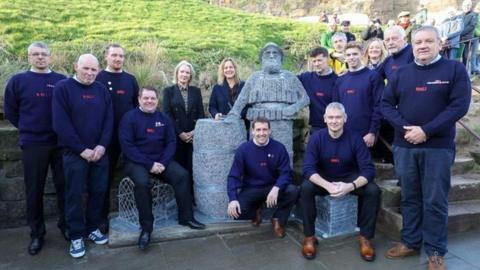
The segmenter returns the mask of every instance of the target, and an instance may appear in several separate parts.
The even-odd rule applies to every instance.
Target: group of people
[[[364,61],[362,44],[354,41],[347,43],[346,35],[337,33],[331,37],[332,42],[343,40],[343,71],[338,72],[328,50],[322,47],[313,49],[309,56],[311,70],[294,77],[280,69],[284,54],[280,47],[270,42],[261,51],[262,71],[253,75],[257,80],[240,81],[237,64],[229,57],[219,65],[219,81],[212,91],[208,110],[212,118],[219,120],[232,113],[252,121],[250,129],[252,139],[240,145],[236,152],[226,185],[229,202],[226,211],[233,219],[251,219],[253,225],[261,224],[261,206],[276,207],[272,220],[274,233],[278,238],[285,235],[284,227],[294,204],[299,204],[304,231],[302,255],[310,260],[315,257],[318,242],[315,236],[316,195],[339,197],[349,194],[359,195],[358,216],[360,256],[367,261],[373,261],[376,255],[373,242],[376,219],[380,204],[380,190],[374,181],[375,170],[369,148],[376,145],[383,126],[388,124],[393,131],[393,156],[396,171],[401,183],[401,202],[403,221],[402,240],[386,253],[387,258],[397,259],[417,254],[423,244],[429,259],[429,269],[444,269],[443,258],[447,251],[448,192],[450,187],[450,170],[455,154],[455,124],[468,110],[471,95],[469,78],[465,66],[440,56],[441,38],[436,28],[429,26],[420,27],[412,35],[412,46],[407,43],[404,29],[394,25],[385,31],[384,40],[374,39],[366,48],[373,56]],[[34,41],[27,49],[31,70],[14,75],[7,84],[5,94],[5,117],[19,129],[27,197],[27,218],[31,231],[30,254],[35,255],[42,249],[45,232],[42,201],[46,175],[50,165],[57,190],[60,219],[57,225],[70,243],[69,255],[76,258],[85,256],[85,237],[97,244],[107,244],[109,190],[120,152],[125,160],[125,172],[135,183],[134,191],[141,229],[137,245],[143,250],[148,247],[153,226],[151,194],[151,177],[157,177],[173,186],[178,209],[178,223],[193,229],[204,229],[205,225],[196,220],[193,215],[192,156],[195,122],[205,116],[200,89],[190,84],[195,75],[191,64],[183,60],[175,67],[173,85],[164,89],[162,111],[157,110],[159,91],[151,86],[138,86],[135,77],[123,70],[124,50],[119,44],[110,44],[105,51],[106,68],[100,71],[98,60],[91,54],[82,54],[74,65],[75,73],[70,79],[49,69],[50,52],[46,44]],[[310,98],[310,138],[305,152],[303,168],[304,182],[298,187],[293,184],[290,157],[285,145],[272,137],[271,120],[278,115],[292,120],[299,106],[309,104],[303,92]],[[301,88],[296,93],[284,88],[282,101],[289,105],[278,112],[276,103],[268,103],[266,88],[250,84],[267,82],[273,88],[292,84]],[[252,96],[259,98],[259,104],[245,110],[244,106]],[[87,210],[82,209],[82,195],[86,189],[88,193]],[[384,44],[390,54],[385,55]]]

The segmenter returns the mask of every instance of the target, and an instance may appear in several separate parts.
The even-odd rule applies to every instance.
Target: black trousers
[[[118,161],[121,153],[121,149],[117,134],[118,134],[118,130],[114,130],[114,136],[112,136],[112,140],[107,150],[108,160],[109,158],[109,171],[107,187],[107,191],[105,195],[105,199],[104,204],[102,211],[102,223],[108,224],[108,216],[110,209],[110,199],[111,187],[114,180],[114,174],[117,167]]]
[[[154,186],[150,179],[150,173],[146,168],[141,165],[127,161],[126,168],[126,172],[135,184],[134,192],[136,204],[139,214],[139,220],[142,230],[149,232],[153,231],[153,225],[154,219],[152,211],[152,203],[151,188]],[[193,216],[192,203],[192,195],[190,190],[191,184],[189,175],[187,171],[175,161],[171,161],[163,173],[161,173],[159,177],[164,181],[172,186],[174,190],[178,211],[179,222],[183,223],[192,220]]]
[[[372,239],[375,234],[375,228],[378,212],[380,205],[380,196],[381,192],[376,183],[370,182],[368,184],[351,192],[351,194],[358,196],[358,221],[357,223],[360,228],[360,234],[368,239]],[[305,179],[301,187],[299,201],[303,220],[304,234],[306,237],[315,235],[315,222],[317,211],[314,197],[318,195],[323,196],[329,195],[328,191],[316,185],[308,180]]]
[[[58,213],[59,217],[57,225],[63,231],[66,227],[65,222],[64,199],[65,181],[62,163],[62,150],[56,146],[26,145],[22,147],[22,160],[24,168],[24,177],[26,196],[27,208],[27,222],[31,230],[31,237],[42,237],[46,234],[43,209],[43,201],[44,189],[49,166],[51,167],[53,181],[56,189]]]
[[[238,219],[243,220],[254,219],[256,215],[256,210],[265,202],[267,197],[273,186],[268,186],[263,188],[247,187],[242,189],[238,195],[237,198],[240,204],[241,214]],[[287,223],[290,212],[292,208],[296,202],[298,197],[298,187],[294,185],[288,185],[287,187],[279,191],[279,194],[277,200],[277,208],[273,215],[274,218],[278,218],[281,225],[285,225]]]

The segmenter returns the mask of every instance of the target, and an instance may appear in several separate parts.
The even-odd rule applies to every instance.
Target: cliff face
[[[424,5],[430,13],[443,12],[447,6],[454,6],[460,9],[461,0],[353,0],[349,1],[341,0],[210,0],[210,3],[228,7],[240,9],[247,12],[259,13],[268,15],[297,18],[298,17],[318,15],[322,10],[330,14],[334,11],[338,11],[339,14],[344,13],[362,13],[366,14],[371,18],[380,18],[384,22],[396,18],[397,14],[402,11],[409,11],[414,15],[420,5]]]

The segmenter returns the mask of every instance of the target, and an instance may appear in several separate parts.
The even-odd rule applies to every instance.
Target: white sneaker
[[[80,239],[72,240],[71,239],[71,243],[69,251],[70,255],[74,258],[79,258],[84,256],[86,251],[83,239],[81,237]]]
[[[101,233],[99,229],[96,229],[96,230],[90,233],[88,237],[91,240],[96,244],[106,244],[108,241],[108,237],[105,235]]]

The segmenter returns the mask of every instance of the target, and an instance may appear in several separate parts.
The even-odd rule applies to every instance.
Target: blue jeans
[[[97,229],[102,220],[102,212],[105,195],[107,191],[109,164],[106,154],[98,161],[94,163],[89,163],[78,155],[68,151],[64,154],[63,159],[65,178],[65,217],[67,225],[69,229],[69,236],[71,240],[74,240],[82,238],[91,232]],[[85,215],[82,205],[82,199],[85,188],[87,188],[88,194],[87,208]]]
[[[428,256],[438,255],[443,256],[447,252],[448,198],[448,194],[450,187],[451,166],[454,160],[455,152],[453,149],[441,148],[406,148],[393,146],[394,157],[395,161],[395,171],[401,182],[401,206],[403,221],[403,227],[401,231],[401,239],[404,244],[413,249],[421,249],[422,240]]]

